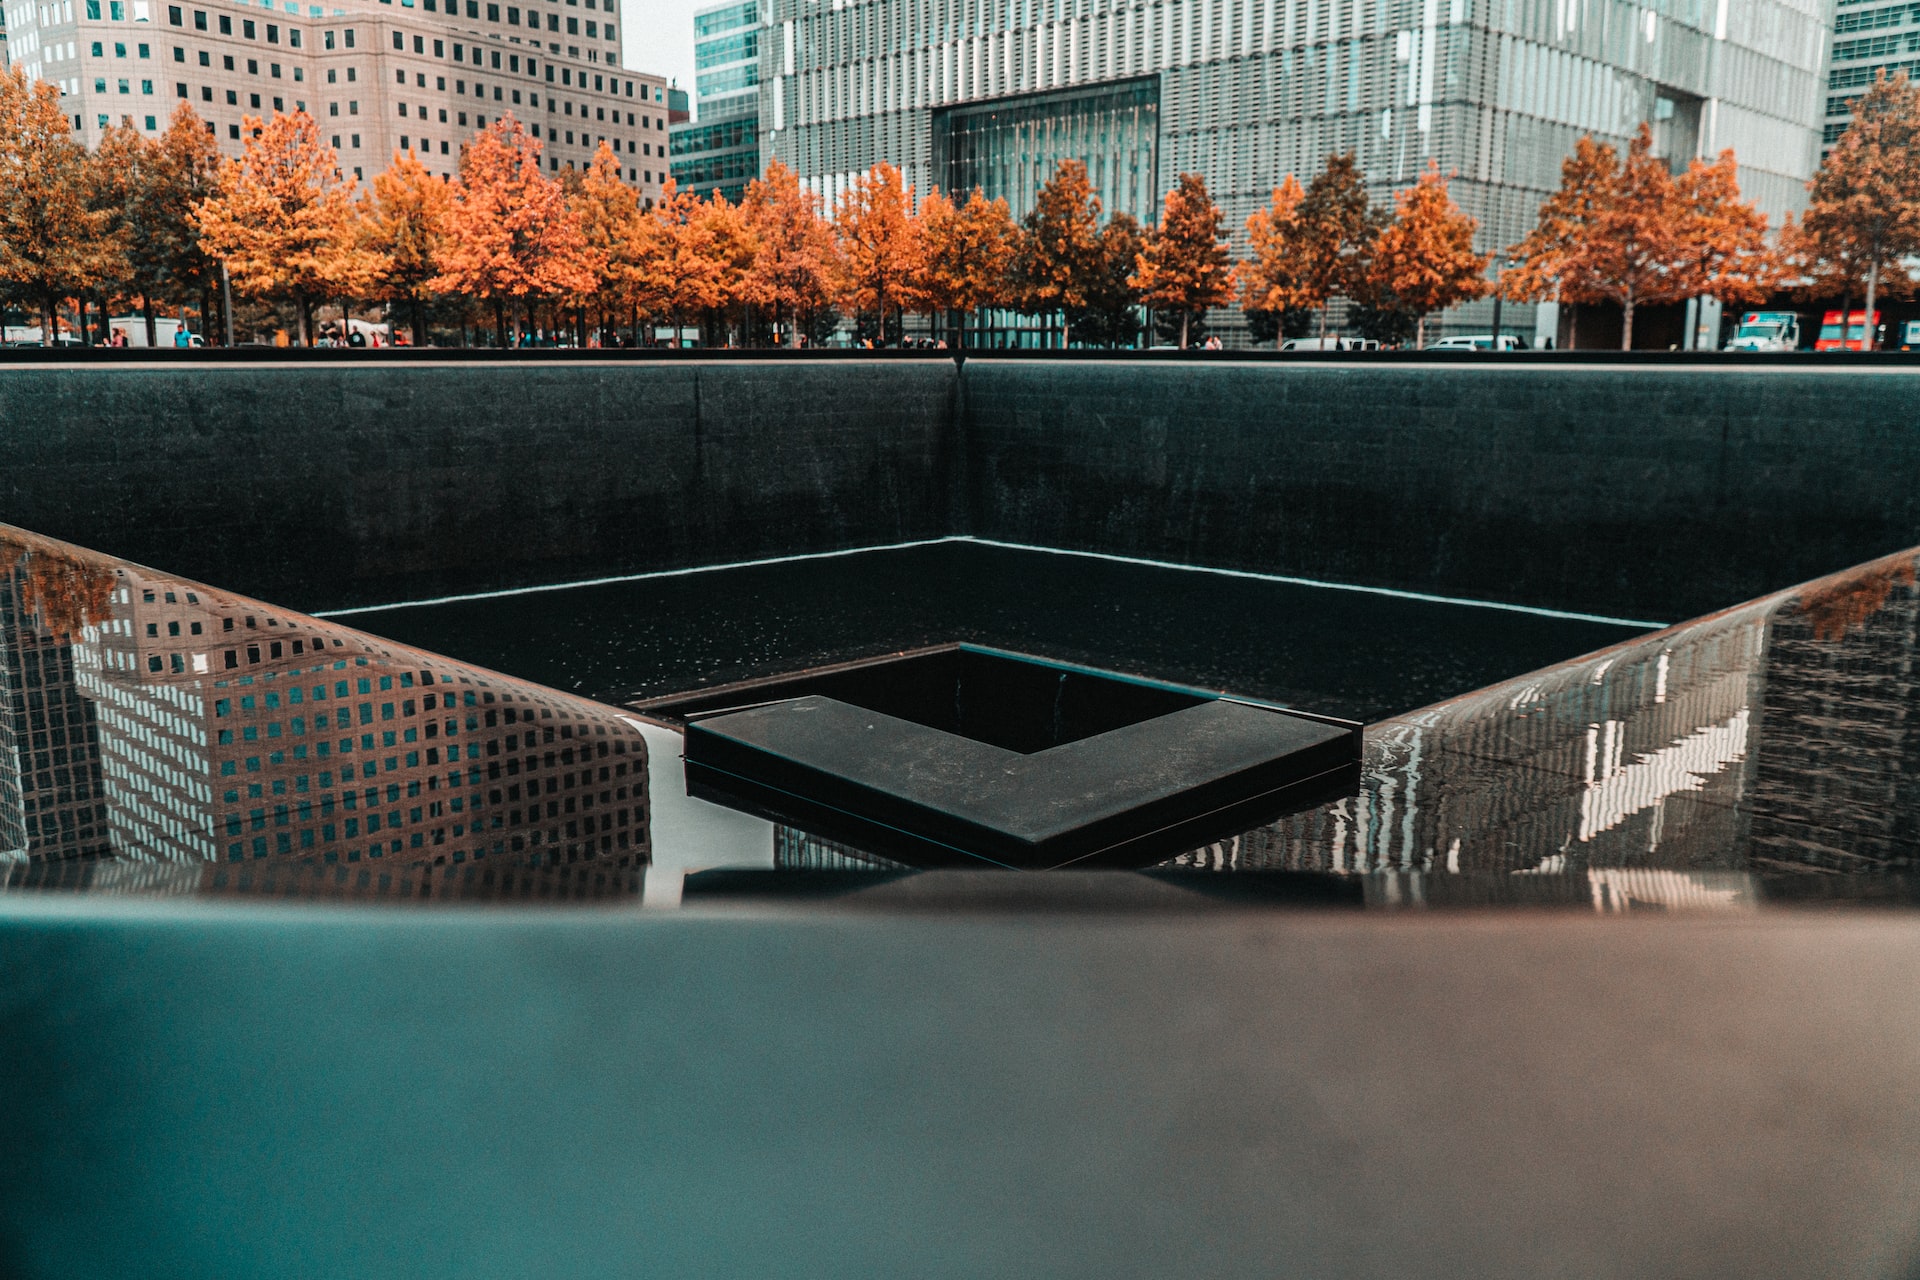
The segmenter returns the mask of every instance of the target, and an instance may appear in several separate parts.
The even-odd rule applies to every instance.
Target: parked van
[[[1451,351],[1470,350],[1491,351],[1495,349],[1494,337],[1490,334],[1450,336],[1430,345],[1426,350],[1437,351]],[[1526,344],[1520,336],[1512,334],[1501,334],[1498,349],[1502,351],[1526,350]]]

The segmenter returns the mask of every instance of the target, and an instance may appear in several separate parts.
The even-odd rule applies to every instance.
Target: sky
[[[710,0],[622,0],[624,26],[623,55],[626,64],[634,70],[664,75],[670,82],[677,79],[680,87],[687,90],[691,98],[693,87],[693,54],[692,15],[695,9]]]

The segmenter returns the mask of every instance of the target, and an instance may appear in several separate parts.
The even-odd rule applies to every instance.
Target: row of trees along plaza
[[[1327,332],[1335,300],[1363,336],[1420,346],[1428,316],[1482,296],[1618,307],[1628,348],[1637,309],[1705,296],[1736,306],[1782,296],[1876,300],[1915,291],[1911,256],[1920,252],[1920,95],[1904,76],[1874,85],[1815,177],[1806,214],[1775,229],[1739,195],[1732,152],[1673,173],[1642,126],[1626,150],[1582,139],[1533,230],[1495,272],[1437,168],[1377,208],[1351,155],[1334,155],[1304,186],[1290,174],[1247,222],[1249,256],[1230,261],[1221,212],[1197,175],[1180,175],[1155,227],[1103,213],[1081,163],[1062,162],[1019,224],[1002,201],[933,191],[917,198],[891,165],[876,165],[830,210],[775,161],[737,204],[676,191],[643,205],[605,147],[587,170],[542,175],[538,143],[507,115],[465,142],[456,179],[435,178],[408,152],[361,189],[303,112],[250,121],[242,158],[221,161],[206,127],[185,103],[155,138],[122,123],[91,153],[71,138],[56,89],[11,70],[0,76],[0,290],[14,307],[53,326],[72,307],[88,339],[111,307],[155,313],[196,308],[205,323],[228,292],[261,307],[290,308],[301,342],[312,342],[321,309],[378,303],[423,341],[428,318],[504,345],[534,331],[611,344],[698,325],[709,344],[818,344],[850,318],[858,341],[899,342],[908,313],[929,316],[931,330],[959,343],[993,312],[1030,316],[1049,345],[1132,346],[1147,340],[1193,344],[1214,308],[1243,307],[1256,342]]]

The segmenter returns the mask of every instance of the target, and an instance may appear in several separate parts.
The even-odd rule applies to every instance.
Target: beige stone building
[[[548,170],[586,166],[602,138],[620,155],[624,175],[646,198],[657,197],[669,169],[665,79],[623,67],[614,0],[344,0],[323,6],[286,0],[182,0],[13,0],[4,4],[6,56],[34,77],[58,84],[77,134],[93,146],[110,123],[125,116],[146,133],[163,129],[179,102],[188,102],[208,122],[224,153],[240,154],[244,118],[305,109],[340,155],[343,170],[367,179],[385,167],[396,150],[413,149],[436,173],[455,174],[462,141],[509,112],[541,141]]]

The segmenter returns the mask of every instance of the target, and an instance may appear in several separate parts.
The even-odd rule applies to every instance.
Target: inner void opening
[[[609,701],[625,702],[910,650],[962,642],[1204,689],[1216,689],[1348,719],[1373,721],[1620,642],[1643,628],[1107,560],[1068,553],[951,542],[502,597],[356,613],[349,621],[361,629],[530,680]]]

